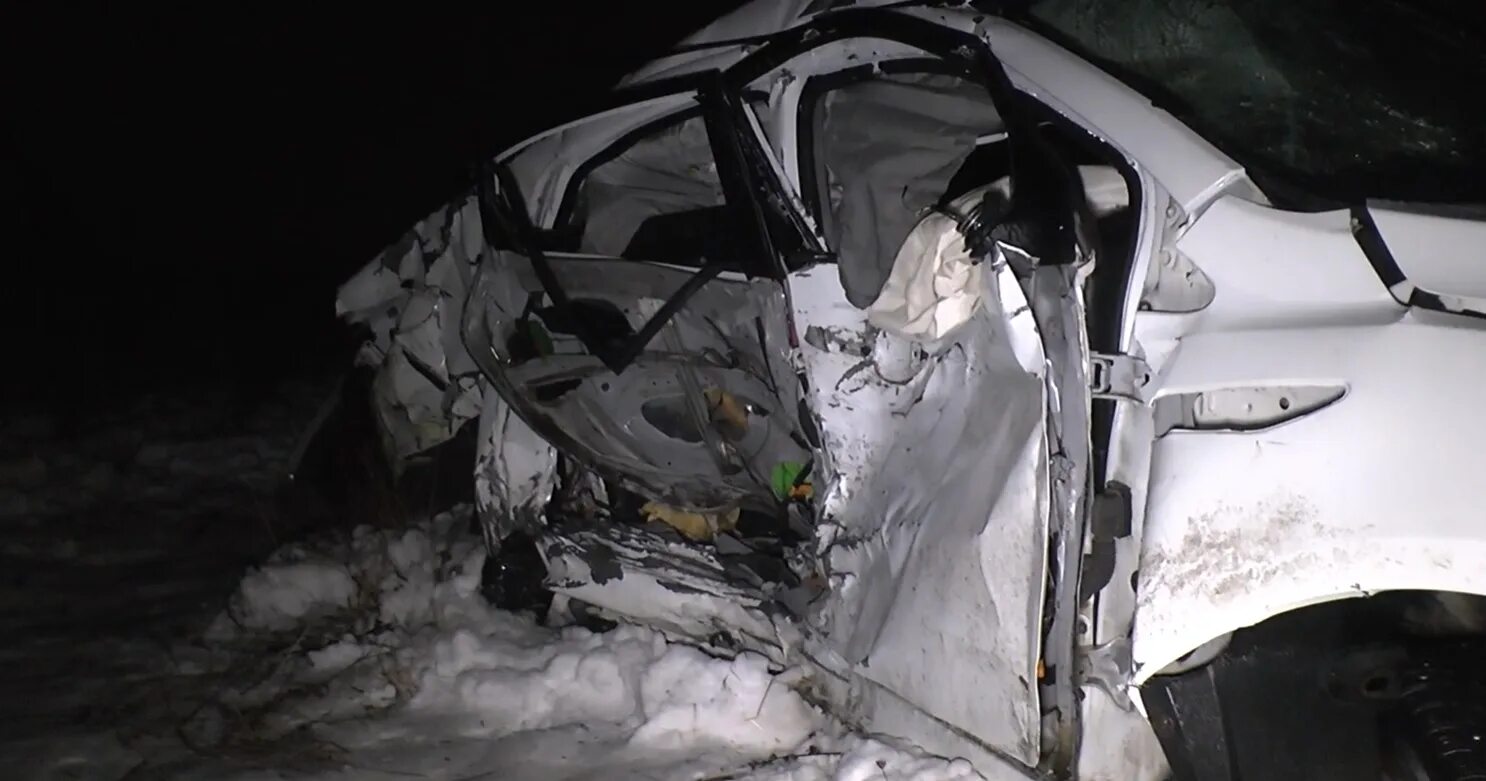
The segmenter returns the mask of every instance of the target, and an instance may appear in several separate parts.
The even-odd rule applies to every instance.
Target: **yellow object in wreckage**
[[[684,536],[694,541],[705,542],[710,541],[720,532],[730,531],[736,527],[741,511],[736,507],[721,513],[699,513],[684,510],[652,501],[645,504],[640,510],[647,520],[664,523],[674,528]]]

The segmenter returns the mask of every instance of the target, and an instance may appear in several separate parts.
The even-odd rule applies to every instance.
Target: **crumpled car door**
[[[809,649],[823,665],[860,684],[847,698],[874,729],[914,739],[931,750],[962,753],[967,743],[1022,768],[1065,765],[1075,748],[1072,649],[1088,448],[1088,406],[1081,270],[1085,256],[1075,246],[1076,173],[1035,147],[1035,128],[982,39],[895,14],[865,11],[839,13],[822,22],[819,47],[799,47],[800,67],[764,48],[758,59],[784,65],[752,77],[749,86],[779,96],[779,109],[813,90],[801,71],[852,84],[848,70],[860,67],[863,79],[893,77],[896,91],[907,96],[917,60],[863,62],[861,41],[901,40],[943,59],[930,73],[979,74],[1004,121],[1017,176],[1009,189],[985,188],[980,194],[1010,195],[1009,210],[987,212],[974,266],[946,256],[963,252],[967,239],[954,220],[931,214],[922,220],[893,265],[907,294],[936,284],[914,284],[913,275],[968,276],[955,290],[977,298],[945,329],[894,329],[890,323],[913,321],[849,301],[838,265],[819,263],[791,274],[790,285],[809,402],[821,440],[816,471],[819,552],[831,590],[810,620],[819,633]],[[872,141],[881,154],[891,136],[880,126]],[[924,138],[904,138],[905,151]],[[893,111],[912,110],[899,99]]]
[[[693,511],[716,511],[776,501],[769,478],[780,464],[800,464],[810,457],[796,418],[794,374],[788,363],[788,318],[779,264],[741,173],[737,143],[720,97],[698,93],[692,107],[625,136],[578,167],[551,224],[539,225],[525,213],[529,201],[512,173],[483,177],[481,210],[490,246],[467,304],[465,344],[497,390],[531,428],[589,469],[644,496]],[[542,245],[568,227],[582,237],[555,251]],[[582,122],[560,132],[583,132]]]

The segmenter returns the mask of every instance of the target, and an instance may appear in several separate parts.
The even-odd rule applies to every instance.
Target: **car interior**
[[[1011,174],[1010,146],[1004,122],[984,86],[931,60],[913,60],[887,67],[877,64],[814,77],[805,85],[799,106],[800,165],[805,207],[816,221],[837,261],[848,301],[864,309],[878,296],[904,240],[921,218],[936,207]],[[669,116],[625,137],[580,169],[568,191],[567,223],[553,234],[568,237],[552,249],[695,268],[722,258],[724,267],[739,271],[735,248],[745,244],[734,234],[706,125],[699,110]],[[805,538],[797,515],[793,524],[746,507],[731,534],[744,539],[751,558],[766,550],[776,557]],[[1103,245],[1121,253],[1128,252],[1132,223],[1126,200],[1098,210]],[[1075,164],[1109,167],[1096,152],[1050,122],[1044,125],[1055,145]],[[620,506],[639,499],[614,496],[613,517],[637,515]],[[777,576],[788,568],[770,566]],[[646,408],[648,422],[658,411]],[[697,440],[696,431],[682,439]]]

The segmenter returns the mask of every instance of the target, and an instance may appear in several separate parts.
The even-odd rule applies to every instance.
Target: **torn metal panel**
[[[1161,745],[1143,710],[1122,705],[1101,688],[1086,689],[1080,706],[1082,727],[1086,737],[1079,753],[1076,778],[1087,781],[1165,781],[1171,778],[1169,764]]]
[[[474,473],[476,504],[488,548],[497,550],[502,539],[519,529],[532,533],[545,523],[545,510],[552,497],[557,478],[557,450],[530,428],[498,394],[487,390],[480,413],[476,461]]]
[[[708,644],[716,650],[732,653],[745,650],[760,653],[779,663],[787,662],[789,649],[797,643],[798,633],[775,598],[788,584],[766,581],[740,565],[729,565],[725,556],[712,549],[692,544],[671,532],[615,523],[598,526],[569,524],[555,527],[542,536],[540,548],[548,567],[548,583],[554,590],[629,619],[654,626],[674,636]]]
[[[1060,743],[1045,748],[1055,767],[1066,767],[1077,760],[1079,749],[1078,701],[1074,678],[1076,646],[1089,640],[1089,627],[1080,618],[1080,573],[1086,542],[1086,524],[1091,452],[1090,433],[1089,352],[1082,283],[1094,264],[1086,261],[1082,265],[1039,266],[1027,283],[1031,293],[1027,296],[1048,353],[1047,397],[1050,497],[1045,540],[1049,541],[1047,568],[1051,615],[1039,661],[1049,672],[1042,684],[1052,700],[1042,704]]]
[[[802,351],[822,439],[819,549],[830,579],[831,598],[812,619],[827,647],[856,673],[994,746],[1014,746],[1017,760],[1037,764],[1040,723],[1035,686],[1042,602],[1041,574],[1044,570],[1048,464],[1043,355],[1025,353],[1036,340],[1036,325],[1024,299],[1003,312],[1003,295],[1019,300],[1020,289],[1009,271],[985,275],[987,289],[974,315],[937,345],[926,346],[868,326],[863,312],[847,305],[829,269],[797,275],[793,291],[801,322],[811,323]]]
[[[1150,264],[1139,302],[1141,310],[1165,313],[1188,313],[1200,311],[1208,306],[1217,294],[1211,279],[1184,254],[1174,248],[1166,247],[1161,250],[1158,257]]]
[[[336,312],[350,322],[365,325],[371,333],[357,360],[376,369],[372,393],[390,456],[396,463],[450,439],[466,422],[479,415],[483,398],[476,368],[461,343],[460,324],[469,281],[483,245],[477,212],[471,199],[457,199],[415,225],[400,241],[389,247],[340,288]]]
[[[777,283],[720,277],[701,286],[663,327],[661,333],[623,373],[614,373],[580,343],[572,329],[552,312],[526,259],[512,252],[493,253],[483,270],[471,301],[470,335],[497,388],[537,432],[591,468],[645,496],[695,511],[723,510],[743,502],[774,503],[769,475],[778,464],[808,462],[810,454],[796,422],[795,375],[789,364],[784,297]],[[621,339],[639,328],[694,274],[689,270],[624,260],[576,256],[553,256],[549,262],[572,300],[584,303],[586,315],[606,321],[607,335]],[[721,420],[707,406],[708,391],[721,400],[723,392],[744,414],[741,419]]]

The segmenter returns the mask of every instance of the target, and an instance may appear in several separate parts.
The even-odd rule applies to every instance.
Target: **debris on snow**
[[[731,781],[985,781],[983,777],[964,759],[951,760],[927,755],[911,749],[902,749],[880,740],[862,737],[851,737],[844,740],[845,750],[839,753],[810,755],[784,759],[762,766],[746,774],[726,777]]]
[[[618,763],[667,776],[678,765],[717,771],[800,750],[827,722],[774,674],[761,656],[718,660],[690,647],[670,644],[655,631],[628,625],[600,635],[579,627],[545,628],[532,617],[493,609],[481,593],[484,546],[469,530],[468,511],[444,514],[405,532],[359,528],[348,537],[285,548],[248,574],[207,637],[233,652],[202,665],[224,677],[213,703],[196,711],[183,733],[199,751],[243,760],[246,747],[260,754],[265,743],[313,741],[333,749],[315,757],[312,770],[323,773],[355,766],[410,773],[451,772],[461,778],[499,766],[502,777],[556,778],[583,768]],[[568,756],[525,755],[524,745],[555,740],[558,734],[584,749]]]
[[[978,778],[968,764],[905,753],[878,741],[851,737],[796,692],[794,671],[771,670],[770,661],[750,653],[726,660],[667,640],[654,630],[626,624],[601,634],[578,626],[543,627],[536,616],[492,608],[481,591],[485,554],[480,540],[468,531],[468,511],[460,509],[404,531],[357,529],[350,538],[285,548],[246,578],[216,630],[246,648],[270,635],[294,639],[268,678],[224,694],[222,711],[253,714],[258,735],[280,740],[310,736],[335,749],[332,759],[316,769],[326,778],[358,768],[438,778],[646,778],[733,778],[765,781],[885,778],[924,781]],[[230,729],[219,745],[230,747]]]
[[[135,775],[169,779],[385,778],[472,779],[751,779],[755,781],[943,781],[978,778],[968,765],[920,755],[848,733],[800,696],[798,671],[780,671],[759,655],[718,658],[639,626],[623,625],[599,634],[579,626],[543,627],[537,616],[494,609],[483,595],[484,543],[470,531],[469,511],[461,508],[402,530],[364,528],[281,549],[247,574],[199,648],[175,650],[179,691],[195,691],[200,701],[164,736],[132,733],[119,750],[139,757]],[[38,778],[86,777],[82,747]]]

